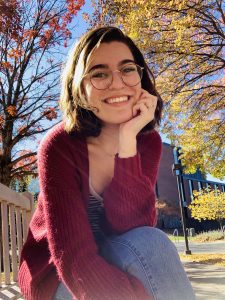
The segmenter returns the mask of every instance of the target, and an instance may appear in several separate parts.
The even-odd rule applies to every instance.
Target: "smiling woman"
[[[155,187],[162,146],[161,139],[155,127],[161,122],[162,100],[156,90],[153,76],[141,53],[132,40],[116,27],[102,27],[87,32],[72,49],[67,61],[62,77],[62,84],[60,105],[63,113],[63,121],[52,129],[42,141],[38,154],[38,163],[40,183],[40,191],[37,208],[30,224],[28,237],[22,252],[19,274],[20,287],[26,299],[39,300],[56,299],[70,300],[74,299],[85,300],[135,300],[166,299],[171,300],[186,299],[191,300],[196,298],[178,256],[176,249],[164,233],[154,227],[156,223]]]
[[[135,64],[133,56],[130,50],[126,44],[115,41],[108,43],[103,43],[92,53],[91,60],[87,73],[84,78],[83,83],[83,89],[85,94],[85,98],[89,105],[97,108],[96,116],[102,121],[104,128],[106,124],[120,124],[131,120],[134,116],[133,108],[139,99],[143,91],[141,87],[142,69],[141,67]],[[152,101],[156,105],[156,97],[152,97]]]

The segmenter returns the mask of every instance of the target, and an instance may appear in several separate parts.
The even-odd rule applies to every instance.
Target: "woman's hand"
[[[154,119],[154,116],[157,103],[157,97],[150,94],[146,90],[142,89],[139,99],[133,107],[133,118],[130,120],[120,125],[119,140],[119,157],[128,157],[133,156],[137,153],[136,137],[140,130],[146,126],[150,122]]]
[[[133,107],[133,118],[127,122],[124,123],[120,125],[120,134],[121,134],[126,137],[126,136],[130,136],[135,137],[140,131],[143,128],[150,122],[154,119],[154,116],[157,103],[157,97],[152,95],[148,92],[146,90],[142,89],[141,95],[136,103]]]

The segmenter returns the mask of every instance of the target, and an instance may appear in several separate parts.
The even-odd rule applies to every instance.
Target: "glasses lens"
[[[128,86],[134,86],[138,84],[141,81],[142,77],[142,69],[139,65],[133,64],[128,64],[122,68],[120,72],[121,72],[122,78],[124,83]]]
[[[90,73],[90,79],[93,86],[97,89],[102,90],[107,89],[110,85],[112,81],[112,72],[109,70],[94,70],[94,71]]]
[[[142,77],[142,68],[138,65],[131,63],[131,64],[124,65],[122,69],[114,71],[115,72],[119,72],[123,81],[125,85],[130,86],[134,86],[138,84],[141,81]],[[107,89],[112,84],[113,78],[113,74],[111,70],[99,69],[95,70],[94,70],[89,73],[90,77],[90,80],[92,84],[96,89],[103,90]]]

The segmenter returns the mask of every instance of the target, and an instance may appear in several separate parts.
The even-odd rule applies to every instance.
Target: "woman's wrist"
[[[119,147],[118,156],[121,158],[126,158],[134,156],[137,154],[137,142],[136,137],[120,137],[119,142]]]

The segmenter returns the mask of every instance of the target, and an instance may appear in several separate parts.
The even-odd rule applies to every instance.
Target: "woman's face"
[[[104,124],[120,124],[128,121],[133,117],[132,108],[139,98],[141,94],[141,81],[136,85],[131,87],[124,84],[121,77],[121,73],[114,71],[111,84],[106,90],[99,90],[93,86],[90,80],[90,76],[86,76],[83,81],[83,88],[87,103],[99,109],[97,113],[94,109],[93,112]],[[109,71],[121,70],[124,66],[129,66],[129,61],[134,62],[134,58],[130,50],[127,45],[121,42],[114,41],[109,43],[102,43],[92,54],[88,60],[89,64],[86,73],[90,74],[90,70],[97,79]]]

